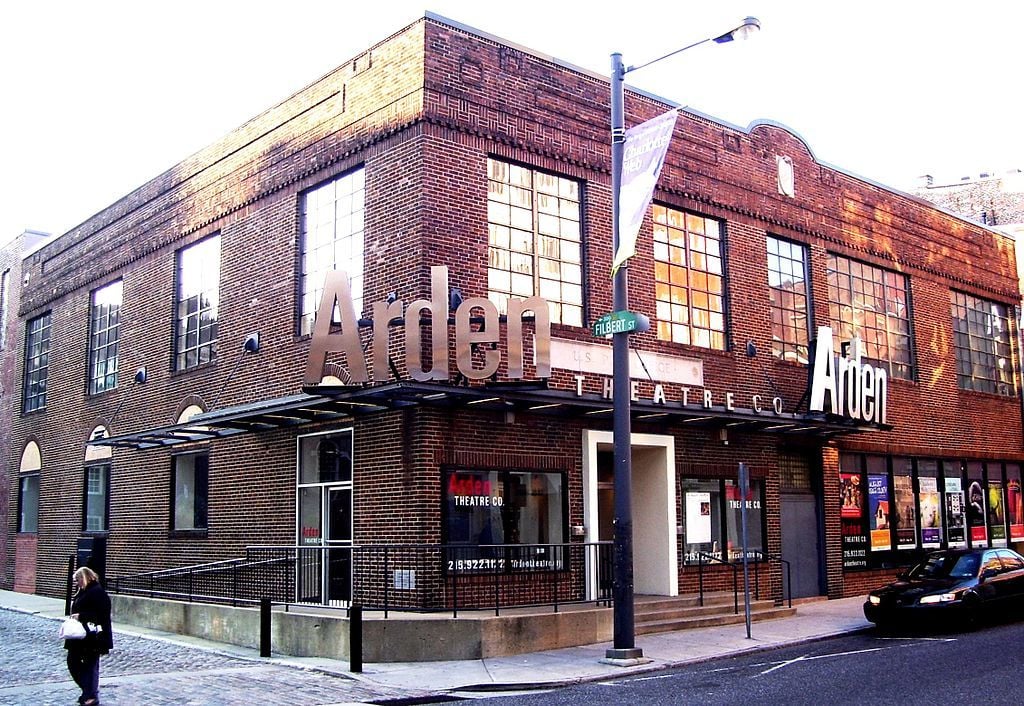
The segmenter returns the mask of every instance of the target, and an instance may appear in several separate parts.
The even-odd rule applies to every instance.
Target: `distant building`
[[[11,487],[8,474],[19,455],[12,452],[11,433],[14,413],[17,408],[17,394],[19,387],[16,372],[18,366],[20,346],[18,313],[22,280],[22,261],[25,255],[47,239],[50,235],[28,230],[0,245],[0,488],[5,489],[0,494],[0,526],[6,528],[11,507],[17,507],[17,496],[13,506],[8,491]],[[5,531],[0,534],[0,586],[12,585],[12,578],[6,574],[13,564],[8,562],[9,546],[9,533]],[[24,584],[30,591],[34,586],[34,582]]]
[[[1016,168],[1002,173],[981,173],[977,176],[966,176],[956,181],[939,183],[930,175],[923,175],[911,193],[954,213],[1011,234],[1019,245],[1024,239],[1024,171]],[[1024,272],[1024,247],[1017,247],[1018,273]]]

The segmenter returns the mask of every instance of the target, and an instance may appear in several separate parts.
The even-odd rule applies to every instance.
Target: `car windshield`
[[[945,578],[971,578],[977,576],[980,560],[980,555],[972,553],[959,555],[935,554],[929,557],[925,562],[914,567],[909,573],[909,577],[920,579]]]

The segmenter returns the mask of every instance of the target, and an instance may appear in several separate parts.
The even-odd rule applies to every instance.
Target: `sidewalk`
[[[172,642],[240,658],[320,671],[356,680],[371,690],[375,685],[392,697],[395,691],[469,694],[475,692],[528,690],[617,677],[728,656],[802,643],[870,628],[862,612],[863,597],[835,600],[816,600],[799,604],[797,614],[791,617],[751,623],[751,638],[747,639],[745,624],[705,628],[637,637],[636,646],[644,651],[645,663],[623,667],[602,662],[610,643],[605,643],[504,657],[458,661],[409,663],[367,663],[359,675],[348,672],[348,661],[277,656],[268,660],[258,657],[258,650],[245,648],[115,623],[114,631]],[[63,616],[64,600],[0,590],[0,608],[57,620]]]

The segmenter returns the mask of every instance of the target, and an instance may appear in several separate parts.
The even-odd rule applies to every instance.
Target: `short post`
[[[350,652],[350,671],[354,673],[362,673],[362,605],[357,603],[352,603],[349,612],[350,634],[349,644]]]
[[[66,591],[64,615],[70,615],[71,611],[72,595],[74,589],[73,585],[76,559],[75,555],[69,555],[68,565]]]
[[[272,616],[271,610],[272,604],[271,599],[267,598],[262,598],[260,602],[260,657],[271,657],[271,630],[272,624],[271,620]]]
[[[749,490],[749,472],[746,464],[741,462],[739,468],[741,531],[742,558],[744,579],[746,636],[751,640],[751,615],[749,569],[748,554],[747,515],[747,497]]]

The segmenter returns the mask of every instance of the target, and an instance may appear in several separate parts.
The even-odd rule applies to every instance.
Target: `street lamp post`
[[[628,330],[613,333],[613,422],[614,516],[613,569],[613,648],[606,650],[606,659],[628,660],[643,657],[642,649],[635,647],[631,465],[631,422]],[[722,35],[701,40],[641,65],[625,67],[620,53],[612,53],[610,78],[613,252],[617,253],[620,245],[620,204],[623,157],[626,134],[624,119],[624,79],[626,74],[710,41],[721,43],[744,38],[761,28],[757,18],[747,17],[739,26]],[[628,311],[628,281],[627,266],[617,267],[613,276],[613,308],[616,313]]]

